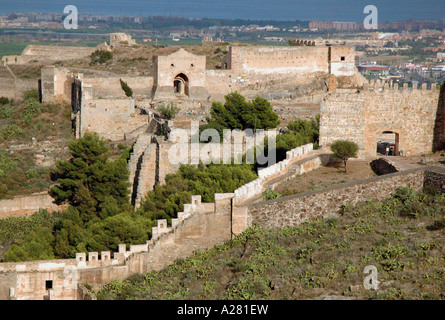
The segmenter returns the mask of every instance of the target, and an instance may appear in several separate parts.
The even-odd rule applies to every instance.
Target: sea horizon
[[[78,9],[79,14],[89,14],[97,16],[109,15],[120,16],[136,16],[149,17],[156,16],[189,18],[230,19],[281,21],[307,21],[316,20],[339,21],[353,21],[358,22],[363,21],[366,16],[363,10],[366,5],[371,4],[377,7],[379,15],[379,22],[384,22],[414,20],[439,20],[445,18],[445,1],[441,0],[418,1],[412,0],[395,0],[391,1],[377,0],[373,1],[365,0],[341,0],[337,1],[323,0],[277,0],[273,2],[264,0],[227,0],[223,3],[205,0],[158,0],[154,1],[132,0],[125,1],[107,0],[90,1],[84,0],[76,0],[64,2],[53,0],[32,1],[28,0],[0,0],[0,15],[6,15],[10,13],[62,13],[65,5],[75,5]]]

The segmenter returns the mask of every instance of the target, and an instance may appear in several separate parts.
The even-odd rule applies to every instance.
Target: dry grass
[[[342,163],[334,162],[330,162],[327,166],[323,166],[315,170],[280,183],[274,190],[284,196],[310,191],[319,190],[335,185],[345,183],[357,181],[376,176],[369,165],[369,161],[363,160],[350,160],[347,164],[347,172],[344,174]]]
[[[100,65],[91,65],[91,58],[86,58],[63,63],[65,67],[87,68],[100,71],[113,72],[119,74],[127,74],[151,72],[153,67],[152,60],[154,55],[168,55],[177,51],[181,48],[194,54],[201,55],[205,55],[207,58],[207,69],[214,69],[220,65],[220,60],[226,51],[226,46],[223,44],[202,46],[196,45],[159,47],[151,45],[138,45],[130,47],[126,47],[116,48],[113,52],[113,59],[105,64]]]

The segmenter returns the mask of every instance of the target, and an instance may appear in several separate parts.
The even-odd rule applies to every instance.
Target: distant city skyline
[[[445,0],[428,0],[424,1],[412,0],[312,0],[227,0],[223,2],[206,0],[156,0],[152,1],[140,0],[71,0],[67,1],[53,0],[0,0],[0,14],[16,13],[45,12],[62,13],[65,5],[75,5],[78,9],[80,14],[107,15],[148,16],[169,16],[195,18],[240,19],[261,20],[300,20],[309,21],[314,20],[351,21],[360,22],[367,16],[363,12],[364,7],[369,4],[374,5],[379,9],[379,22],[410,20],[436,20],[445,18]]]

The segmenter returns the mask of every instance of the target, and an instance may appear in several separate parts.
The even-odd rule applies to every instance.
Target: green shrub
[[[127,147],[128,146],[122,143],[119,143],[118,146],[119,149],[122,150],[126,149]]]
[[[290,122],[287,126],[287,130],[280,134],[276,136],[275,146],[276,160],[278,162],[286,159],[286,152],[297,147],[310,143],[314,143],[314,148],[318,141],[319,133],[319,114],[310,120],[302,119],[296,119]],[[269,152],[268,142],[267,138],[265,143],[267,152]],[[273,150],[270,152],[274,152]]]
[[[3,259],[8,262],[28,261],[35,260],[49,260],[54,258],[52,247],[53,236],[50,228],[42,228],[38,230],[29,234],[25,239],[24,243],[20,245],[13,244],[4,255]]]
[[[24,100],[25,108],[25,114],[30,114],[33,116],[34,116],[40,113],[41,110],[39,101],[32,98],[28,98]]]
[[[126,96],[128,97],[132,97],[133,94],[133,90],[129,87],[127,83],[121,79],[120,80],[121,87],[125,93]]]
[[[223,129],[242,129],[240,130],[250,129],[254,130],[259,129],[264,129],[264,130],[276,128],[280,122],[278,115],[274,111],[269,101],[263,98],[259,97],[251,101],[247,101],[246,98],[237,92],[232,92],[225,96],[225,104],[215,101],[212,104],[211,112],[211,117],[207,119],[207,124],[200,127],[201,131],[205,129],[214,129],[218,131],[221,137],[223,136]]]
[[[98,64],[96,63],[102,64],[112,59],[113,58],[113,54],[111,52],[103,50],[97,50],[91,54],[91,63]]]
[[[167,175],[165,184],[161,185],[156,185],[153,191],[148,192],[141,204],[140,213],[152,219],[169,219],[176,216],[177,212],[181,212],[184,203],[189,203],[192,195],[202,195],[202,201],[207,203],[214,202],[214,193],[230,193],[245,184],[257,178],[253,166],[245,164],[238,165],[218,164],[211,164],[206,166],[201,164],[196,168],[191,165],[181,165],[179,169],[176,173]]]
[[[174,118],[178,113],[180,110],[179,106],[178,108],[174,103],[169,103],[167,106],[163,105],[163,104],[159,106],[157,110],[162,114],[165,118],[170,119]]]
[[[66,201],[71,205],[79,210],[83,221],[87,222],[100,216],[101,206],[109,196],[114,197],[122,210],[128,203],[129,198],[128,181],[128,171],[127,162],[121,159],[113,161],[109,161],[109,149],[105,140],[99,137],[98,133],[87,133],[82,137],[69,143],[69,148],[71,155],[71,159],[67,161],[58,161],[56,164],[56,173],[58,177],[58,185],[50,189],[50,195],[60,204]]]
[[[353,158],[357,157],[357,153],[359,148],[357,144],[355,142],[347,140],[338,140],[333,143],[332,144],[330,148],[333,153],[333,156],[338,159],[343,161],[344,165],[344,170],[346,174],[346,167],[347,161],[349,158]]]
[[[1,150],[0,151],[0,177],[1,177],[9,171],[15,168],[16,167],[16,163],[10,159],[9,158],[6,153]]]
[[[0,105],[2,105],[9,104],[10,102],[10,100],[6,97],[0,97]]]
[[[5,105],[0,105],[0,119],[9,119],[13,113],[13,107],[9,104],[3,104]]]
[[[18,126],[14,124],[12,124],[3,128],[0,133],[0,137],[4,140],[7,140],[14,139],[22,135],[23,134],[23,130]]]
[[[25,173],[26,178],[28,179],[32,179],[38,177],[40,174],[38,170],[34,168],[29,168],[31,169],[28,169]]]
[[[33,100],[39,102],[40,97],[39,93],[37,89],[29,89],[31,90],[27,90],[24,94],[24,100]]]
[[[268,188],[263,192],[263,199],[266,201],[274,199],[281,197],[281,194]]]
[[[33,122],[34,117],[40,113],[41,111],[40,105],[39,101],[35,99],[36,98],[32,96],[32,93],[27,96],[24,102],[25,110],[22,119],[22,124],[29,127]]]

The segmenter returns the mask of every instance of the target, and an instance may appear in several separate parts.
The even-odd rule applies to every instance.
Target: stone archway
[[[399,133],[391,130],[384,131],[380,131],[375,135],[376,139],[376,155],[386,155],[386,148],[390,149],[388,155],[392,156],[396,156],[400,155],[400,137]]]
[[[173,81],[174,91],[175,93],[182,94],[189,96],[189,80],[188,78],[185,74],[181,73],[177,75],[176,75]]]

